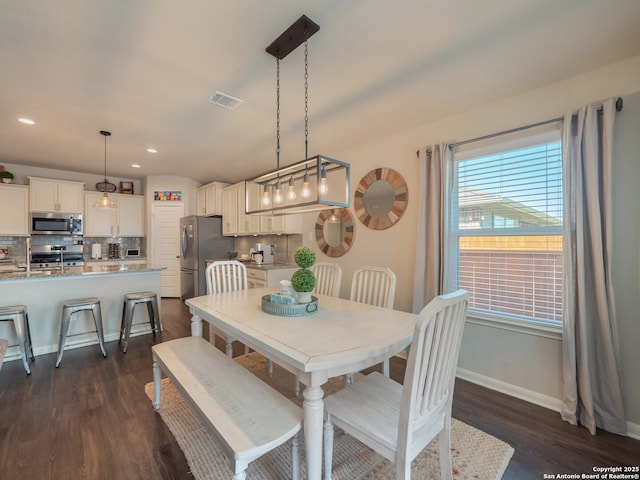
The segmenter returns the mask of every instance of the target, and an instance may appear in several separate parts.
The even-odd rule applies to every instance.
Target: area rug
[[[184,453],[195,480],[214,480],[231,478],[232,474],[227,457],[197,416],[168,379],[163,379],[161,389],[161,404],[160,415],[169,428]],[[514,452],[512,447],[496,438],[457,420],[452,419],[452,457],[454,480],[500,480]],[[368,480],[395,479],[394,465],[358,441],[335,428],[332,480]],[[288,442],[249,464],[247,480],[281,480],[291,477],[291,448]],[[296,403],[302,405],[302,395],[294,397],[294,375],[275,365],[272,379],[268,377],[265,358],[253,353],[247,356],[236,357],[237,361]],[[412,478],[422,480],[440,479],[437,438],[412,462]],[[342,388],[343,378],[335,378],[323,387],[327,395]],[[153,382],[145,385],[145,391],[151,402],[153,398]],[[304,448],[301,449],[302,478],[306,478],[304,455]]]

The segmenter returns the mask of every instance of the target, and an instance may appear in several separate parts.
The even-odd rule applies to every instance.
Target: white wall
[[[343,269],[342,297],[349,297],[351,275],[356,268],[365,264],[390,266],[399,277],[395,304],[397,309],[410,311],[412,307],[412,288],[419,195],[417,149],[434,143],[459,141],[562,116],[565,112],[592,102],[619,95],[624,98],[625,108],[616,118],[620,130],[617,134],[615,183],[626,186],[616,191],[614,207],[618,206],[614,220],[614,285],[621,333],[624,391],[628,421],[640,426],[640,391],[635,376],[640,363],[638,313],[639,257],[640,237],[637,213],[627,207],[640,205],[640,190],[636,187],[640,174],[638,126],[640,122],[640,95],[630,96],[640,90],[640,56],[582,75],[442,120],[430,123],[425,111],[425,124],[418,128],[343,152],[322,151],[327,155],[351,163],[351,196],[360,179],[370,169],[383,166],[394,168],[404,176],[409,190],[408,208],[402,219],[387,231],[372,231],[356,220],[355,245],[342,257],[335,259]],[[465,331],[459,366],[480,381],[488,381],[495,387],[528,397],[553,407],[561,396],[560,340],[469,323]],[[329,260],[317,247],[312,233],[317,215],[307,213],[303,219],[304,243],[315,249],[319,261]]]

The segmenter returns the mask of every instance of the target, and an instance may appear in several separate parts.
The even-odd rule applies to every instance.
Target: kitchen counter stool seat
[[[146,304],[150,323],[154,337],[157,332],[161,332],[162,328],[159,311],[157,297],[156,293],[152,292],[137,292],[124,295],[124,301],[122,317],[121,328],[119,343],[123,343],[123,353],[126,353],[134,315],[135,306],[139,304]]]
[[[24,305],[14,306],[0,307],[0,321],[11,321],[13,322],[24,367],[27,374],[31,374],[29,363],[29,358],[35,362],[31,340],[27,309]]]
[[[86,298],[75,299],[63,301],[63,304],[59,342],[57,359],[55,367],[58,368],[61,362],[68,334],[70,323],[73,315],[79,312],[86,311],[90,311],[92,314],[100,347],[103,357],[108,357],[104,345],[104,336],[100,300],[94,297],[88,297]]]

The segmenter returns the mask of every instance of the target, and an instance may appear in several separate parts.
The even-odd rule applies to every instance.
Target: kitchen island
[[[146,264],[123,264],[121,265],[96,265],[50,270],[17,271],[0,273],[0,305],[27,305],[34,355],[41,355],[57,351],[62,308],[62,303],[66,300],[87,297],[96,297],[100,299],[102,313],[105,342],[115,341],[119,339],[124,294],[143,291],[155,292],[160,298],[160,274],[163,269]],[[70,327],[66,348],[69,349],[98,343],[92,316],[82,312],[75,315]],[[139,307],[135,310],[134,324],[131,332],[132,336],[151,333],[145,308]],[[7,338],[12,345],[17,343],[12,325],[8,322],[0,322],[0,338]],[[20,355],[17,346],[9,348],[5,361],[19,359]]]

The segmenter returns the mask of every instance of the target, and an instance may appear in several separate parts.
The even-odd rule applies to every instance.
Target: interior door
[[[184,206],[181,202],[167,205],[152,204],[151,227],[151,264],[165,268],[161,273],[161,297],[180,297],[181,293],[180,282],[180,218],[184,216]]]

